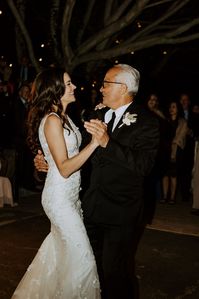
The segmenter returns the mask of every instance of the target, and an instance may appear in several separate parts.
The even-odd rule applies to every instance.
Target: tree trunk
[[[28,56],[27,49],[27,47],[25,41],[23,37],[20,29],[18,25],[17,23],[15,28],[16,42],[16,49],[18,65],[20,62],[22,57],[24,56]],[[16,5],[19,13],[24,23],[25,18],[26,0],[17,0]]]

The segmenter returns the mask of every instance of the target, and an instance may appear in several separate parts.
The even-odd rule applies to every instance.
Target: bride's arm
[[[90,143],[75,156],[71,158],[68,157],[67,148],[64,137],[63,129],[60,118],[55,115],[50,115],[47,119],[44,126],[44,132],[49,149],[57,167],[60,173],[64,177],[68,177],[74,172],[78,170],[86,161],[98,146],[99,145],[96,139],[93,137]]]

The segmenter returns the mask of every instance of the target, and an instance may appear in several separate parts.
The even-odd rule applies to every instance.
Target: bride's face
[[[64,94],[61,99],[62,105],[65,106],[70,103],[75,101],[75,98],[74,91],[76,88],[76,87],[71,81],[71,79],[67,73],[64,73],[64,78],[65,90]]]

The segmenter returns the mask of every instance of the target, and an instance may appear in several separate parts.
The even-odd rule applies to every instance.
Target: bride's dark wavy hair
[[[60,117],[62,121],[63,128],[68,122],[67,118],[63,112],[63,107],[61,101],[62,95],[63,97],[65,90],[64,77],[65,69],[51,68],[43,71],[38,74],[35,79],[33,85],[31,93],[31,102],[30,109],[28,114],[27,123],[27,131],[28,133],[27,142],[33,154],[37,153],[38,149],[41,149],[38,132],[39,126],[41,121],[43,117],[51,112],[55,112],[55,106],[56,108],[56,112]]]

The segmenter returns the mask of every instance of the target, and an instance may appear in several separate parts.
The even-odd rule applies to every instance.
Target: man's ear
[[[127,86],[124,82],[124,84],[121,84],[121,92],[122,94],[126,94],[127,92]]]

